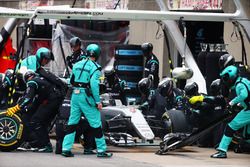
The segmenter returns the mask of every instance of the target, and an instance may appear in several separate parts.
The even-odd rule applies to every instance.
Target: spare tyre
[[[4,111],[0,111],[0,151],[10,151],[14,150],[18,147],[19,147],[21,143],[23,138],[23,134],[24,126],[22,121],[20,117],[17,115],[16,114],[11,117],[6,116],[6,112]]]

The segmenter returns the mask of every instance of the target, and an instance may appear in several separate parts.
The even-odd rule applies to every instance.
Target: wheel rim
[[[4,140],[6,141],[11,139],[15,136],[16,136],[18,129],[18,127],[16,123],[13,119],[6,117],[2,118],[0,120],[0,140]]]

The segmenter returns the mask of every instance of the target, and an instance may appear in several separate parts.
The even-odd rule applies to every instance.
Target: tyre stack
[[[128,89],[125,94],[127,101],[128,104],[130,100],[131,99],[135,99],[137,103],[138,102],[140,101],[140,94],[137,87],[138,82],[142,79],[143,75],[143,54],[140,45],[117,45],[115,49],[115,57],[114,70],[115,68],[117,75],[121,78],[119,79],[125,80],[127,85]]]
[[[209,44],[209,49],[200,52],[197,57],[197,62],[199,69],[200,67],[201,72],[205,78],[207,91],[209,93],[210,84],[216,79],[220,78],[219,74],[220,74],[219,60],[221,56],[228,53],[226,50],[223,49],[222,50],[220,45],[224,45],[222,44]]]

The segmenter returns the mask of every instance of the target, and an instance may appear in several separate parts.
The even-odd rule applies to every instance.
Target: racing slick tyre
[[[3,112],[0,111],[0,151],[10,151],[14,150],[18,147],[19,147],[22,142],[23,137],[23,133],[24,127],[23,123],[20,117],[17,115],[16,114],[12,117],[10,117],[6,116],[6,112],[5,111]]]
[[[189,125],[187,121],[186,117],[183,111],[177,110],[167,110],[165,114],[163,115],[167,114],[166,119],[168,119],[169,122],[170,120],[171,126],[171,131],[172,133],[181,132],[179,133],[189,132],[190,130]]]

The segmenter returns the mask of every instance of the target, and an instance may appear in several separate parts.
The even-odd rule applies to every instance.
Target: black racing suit
[[[29,109],[26,113],[24,112],[23,117],[27,120],[26,125],[30,126],[30,129],[26,129],[29,134],[27,139],[33,147],[41,148],[46,146],[49,142],[48,127],[50,126],[51,122],[54,118],[58,112],[58,109],[61,104],[63,97],[59,89],[58,89],[52,84],[42,77],[35,77],[27,82],[27,87],[26,91],[24,95],[18,102],[18,103],[23,112],[28,108],[31,106],[33,110]]]
[[[147,78],[150,74],[153,75],[153,87],[155,90],[158,86],[159,80],[159,62],[157,58],[154,54],[152,54],[148,57],[147,58],[145,63],[144,74],[144,78]]]
[[[82,54],[82,50],[80,50],[82,49],[78,50],[74,52],[69,56],[68,55],[66,59],[67,63],[67,64],[70,68],[71,69],[72,69],[74,64],[79,61],[83,59],[84,58]]]
[[[183,93],[180,89],[176,88],[173,88],[173,93],[171,97],[166,97],[162,96],[159,92],[159,89],[154,90],[156,91],[151,91],[151,92],[148,98],[148,101],[143,103],[140,107],[141,108],[144,115],[149,116],[148,122],[150,126],[155,127],[159,127],[157,126],[164,127],[160,130],[159,128],[153,129],[155,134],[160,136],[158,137],[164,137],[164,134],[169,133],[170,127],[171,127],[171,123],[169,122],[169,118],[167,119],[164,118],[164,114],[169,110],[174,108],[178,110],[183,109],[178,105],[182,104],[181,100],[182,102]],[[153,116],[154,118],[153,120],[149,117]]]
[[[177,88],[173,88],[173,92],[172,96],[168,97],[164,97],[160,94],[158,89],[155,90],[155,93],[150,96],[149,95],[149,100],[148,102],[149,106],[150,114],[155,115],[153,116],[157,117],[155,118],[160,120],[161,119],[163,114],[168,110],[175,108],[176,109],[181,109],[182,106],[179,105],[183,104],[181,102],[183,96],[183,92],[179,89]]]
[[[193,122],[194,127],[198,128],[202,128],[213,122],[215,120],[223,116],[225,111],[226,103],[225,99],[222,95],[219,95],[215,96],[204,96],[203,102],[190,106],[194,109],[199,112],[193,115]],[[210,132],[203,136],[198,140],[198,145],[204,147],[213,147],[219,143],[224,131],[225,123],[221,123],[221,124],[212,129],[211,130]]]

